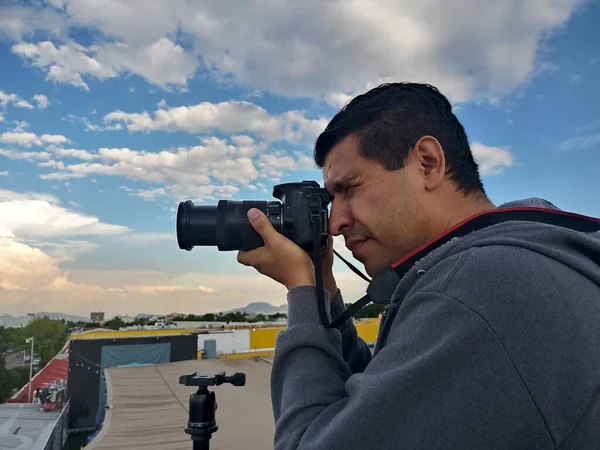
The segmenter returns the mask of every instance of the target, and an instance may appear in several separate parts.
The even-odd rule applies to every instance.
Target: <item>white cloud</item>
[[[50,103],[48,98],[46,95],[42,94],[37,94],[33,96],[33,98],[38,104],[38,108],[40,109],[44,109],[48,107]]]
[[[17,132],[21,132],[25,130],[25,129],[29,127],[29,124],[25,121],[13,121],[14,124],[15,122],[15,127],[13,131]]]
[[[92,76],[100,80],[116,77],[122,73],[130,73],[142,76],[150,83],[165,87],[172,85],[185,86],[189,78],[193,76],[199,63],[197,59],[184,51],[182,47],[165,37],[141,47],[120,43],[95,45],[87,48],[72,42],[57,46],[49,41],[35,43],[20,43],[13,45],[12,52],[30,61],[33,66],[44,69],[47,73],[47,79],[52,81],[71,84],[87,91],[89,87],[82,76]]]
[[[96,217],[68,210],[60,205],[57,198],[48,194],[26,193],[18,193],[6,190],[0,190],[0,229],[10,231],[15,237],[28,238],[68,237],[90,235],[109,235],[126,231],[127,227],[103,223]]]
[[[4,121],[4,117],[1,113],[0,115],[0,122],[3,122]]]
[[[337,92],[339,93],[332,93],[328,94],[325,98],[326,102],[334,107],[341,108],[347,104],[352,98],[352,96],[347,94]]]
[[[64,18],[55,11],[47,8],[42,8],[36,7],[31,1],[33,7],[28,7],[16,5],[8,5],[4,1],[0,7],[0,36],[4,34],[16,41],[29,37],[36,31],[45,31],[60,36],[62,30],[65,26]]]
[[[35,133],[22,131],[13,131],[11,132],[5,132],[0,135],[0,142],[7,144],[12,144],[30,147],[33,145],[40,146],[44,143],[55,144],[62,144],[71,142],[69,139],[62,135],[56,135],[44,134],[40,136],[36,135]]]
[[[99,244],[80,240],[74,240],[66,239],[60,242],[41,242],[37,243],[37,246],[50,256],[54,262],[58,264],[74,261],[82,254],[91,252],[98,248]]]
[[[583,150],[590,148],[600,147],[600,133],[589,133],[586,134],[567,139],[560,142],[558,147],[560,151]]]
[[[4,109],[7,105],[11,104],[16,107],[29,109],[33,109],[33,106],[28,102],[22,99],[14,93],[10,94],[5,93],[4,91],[0,90],[0,106]]]
[[[13,53],[17,54],[31,61],[32,65],[41,68],[47,69],[47,79],[52,81],[72,84],[85,90],[89,90],[88,86],[82,79],[81,74],[89,74],[101,80],[117,76],[117,72],[110,67],[105,67],[92,57],[88,56],[89,50],[82,46],[74,43],[65,44],[57,47],[50,41],[44,41],[35,44],[29,43],[23,43],[15,44],[12,48]]]
[[[0,142],[8,144],[14,144],[23,146],[27,147],[31,147],[31,145],[35,145],[39,146],[43,144],[36,134],[29,132],[5,132],[0,135]]]
[[[0,252],[3,256],[0,259],[0,289],[7,291],[23,291],[42,286],[52,285],[61,276],[58,268],[51,258],[40,250],[8,237],[0,237]]]
[[[164,188],[156,188],[158,189],[146,190],[142,190],[136,194],[146,200],[154,200],[158,197],[162,196],[166,196],[167,194]]]
[[[32,162],[39,160],[48,160],[51,156],[51,154],[47,152],[24,152],[20,151],[8,150],[0,148],[0,155],[12,159],[19,159],[26,160]]]
[[[174,131],[186,131],[192,133],[198,133],[219,130],[230,133],[251,132],[264,139],[271,141],[284,140],[294,142],[313,138],[324,129],[328,122],[327,118],[313,119],[307,119],[301,111],[293,110],[277,115],[271,115],[263,108],[247,101],[232,101],[217,103],[204,102],[193,106],[182,106],[156,110],[152,115],[147,112],[139,113],[128,113],[121,111],[114,111],[104,116],[104,123],[122,122],[130,132],[146,132],[159,130]]]
[[[482,98],[497,99],[522,87],[543,65],[539,50],[545,39],[568,21],[577,7],[587,0],[525,0],[508,2],[482,2],[478,0],[432,0],[425,6],[408,0],[351,0],[344,2],[325,2],[310,0],[275,5],[269,0],[232,5],[226,2],[171,0],[167,9],[162,0],[133,0],[125,2],[117,0],[52,0],[64,13],[64,19],[73,25],[94,27],[100,30],[103,41],[79,52],[94,52],[93,60],[105,70],[136,73],[157,84],[173,83],[184,86],[201,62],[216,80],[241,83],[253,91],[269,91],[289,96],[320,97],[339,105],[345,95],[353,95],[383,81],[396,80],[426,81],[437,86],[456,102]],[[49,79],[60,79],[84,87],[82,75],[98,76],[86,66],[79,68],[74,62],[84,59],[71,54],[73,61],[65,62],[67,54],[45,59]],[[30,13],[13,13],[23,25],[12,25],[12,29],[49,28]],[[39,64],[40,52],[31,52],[28,58]]]
[[[82,149],[67,149],[57,146],[52,145],[47,148],[58,157],[63,158],[73,158],[82,160],[86,161],[90,161],[98,158],[98,155]]]
[[[164,184],[167,188],[159,188],[152,190],[140,190],[137,194],[144,198],[152,198],[169,193],[173,195],[190,194],[202,198],[225,191],[230,192],[231,188],[224,186],[217,186],[216,179],[221,183],[232,181],[242,184],[247,184],[259,175],[250,158],[240,155],[244,152],[258,153],[264,146],[255,143],[238,147],[218,138],[205,138],[202,145],[189,148],[178,148],[177,150],[156,152],[137,151],[126,148],[100,148],[96,156],[101,162],[88,162],[66,165],[64,171],[41,176],[45,179],[63,179],[83,177],[92,174],[99,174],[107,176],[121,176],[133,180]]]
[[[471,147],[474,158],[479,166],[479,170],[482,175],[494,175],[503,173],[505,168],[516,165],[514,157],[509,150],[498,147],[492,147],[484,145],[478,142],[474,142]]]
[[[314,169],[311,159],[300,151],[288,156],[281,151],[269,152],[266,144],[244,135],[236,135],[227,140],[214,137],[202,138],[202,145],[151,152],[121,148],[101,148],[97,151],[64,148],[56,145],[49,145],[44,152],[28,152],[0,149],[0,155],[12,159],[22,159],[37,163],[39,167],[53,170],[49,173],[40,174],[40,178],[47,180],[66,180],[94,175],[117,176],[158,185],[150,188],[138,189],[126,188],[129,193],[150,201],[165,196],[177,197],[190,196],[198,201],[215,198],[230,198],[242,187],[247,188],[261,178],[269,178],[273,181],[296,169]],[[82,162],[65,162],[66,157]],[[266,189],[263,182],[256,185]]]
[[[101,64],[118,72],[128,72],[142,76],[150,83],[160,86],[186,86],[188,79],[193,76],[199,63],[196,57],[184,51],[184,49],[167,38],[162,37],[146,46],[141,47],[124,44],[108,44],[96,46],[95,50],[97,59]]]
[[[71,142],[69,139],[62,135],[56,135],[44,134],[40,136],[41,141],[47,143],[52,144],[56,144],[60,145],[61,144],[69,143]]]
[[[294,170],[297,165],[297,161],[293,158],[282,151],[278,151],[272,153],[260,155],[257,165],[262,177],[269,178],[278,178],[288,171]]]
[[[8,176],[9,174],[9,172],[7,171],[0,171],[0,176]]]
[[[72,284],[67,278],[68,274],[59,268],[58,263],[74,260],[77,255],[94,250],[97,244],[84,241],[69,239],[57,241],[54,239],[88,235],[108,235],[121,233],[128,231],[127,227],[103,223],[98,218],[69,210],[61,206],[59,200],[53,195],[32,192],[20,193],[7,190],[0,190],[0,270],[0,290],[4,290],[3,299],[3,307],[10,305],[8,295],[12,292],[24,292],[28,297],[38,292],[73,290],[93,292],[95,288]],[[26,301],[32,300],[22,297]]]
[[[122,271],[118,277],[112,273],[107,279],[102,272],[81,270],[74,275],[60,267],[62,263],[76,260],[81,255],[95,250],[99,244],[71,238],[84,235],[111,236],[129,245],[154,244],[159,240],[174,239],[173,233],[136,233],[125,227],[104,223],[91,216],[63,208],[55,196],[42,193],[21,193],[0,189],[0,285],[3,313],[21,314],[28,311],[43,310],[67,311],[87,314],[88,308],[97,307],[110,311],[130,305],[133,311],[139,312],[143,305],[158,308],[164,304],[164,295],[169,295],[169,301],[181,306],[195,300],[204,300],[217,294],[222,285],[226,286],[226,294],[231,288],[231,277],[215,284],[210,274],[182,277],[159,272]],[[223,302],[229,307],[229,299],[216,298],[213,307]]]

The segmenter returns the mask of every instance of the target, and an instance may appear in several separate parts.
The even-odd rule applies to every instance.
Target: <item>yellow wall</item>
[[[262,328],[250,329],[250,349],[261,349],[274,348],[277,334],[286,328],[281,327],[277,328]]]
[[[197,334],[200,330],[190,329],[158,329],[156,330],[139,330],[111,331],[107,331],[83,333],[73,333],[70,339],[90,339],[113,338],[142,337],[145,336],[159,336],[170,335],[193,334]]]
[[[193,333],[197,333],[201,330],[193,329],[160,329],[158,330],[139,330],[117,331],[111,331],[84,333],[74,333],[71,338],[76,339],[120,338],[133,337],[175,335]],[[250,351],[254,350],[271,349],[275,347],[276,337],[279,332],[285,329],[284,327],[279,327],[275,328],[252,328],[249,330],[250,336]],[[371,319],[365,319],[355,322],[358,334],[366,343],[375,343],[377,336],[379,321],[376,317]],[[239,353],[240,357],[247,356],[249,353]]]
[[[379,325],[379,318],[368,318],[370,319],[365,319],[355,322],[355,327],[356,325],[358,335],[362,338],[365,342],[374,344],[376,342]]]
[[[277,334],[286,328],[281,327],[277,328],[259,328],[250,330],[250,349],[263,349],[274,348]],[[372,318],[370,319],[365,319],[355,322],[358,334],[366,343],[375,343],[377,336],[379,324],[379,318]]]

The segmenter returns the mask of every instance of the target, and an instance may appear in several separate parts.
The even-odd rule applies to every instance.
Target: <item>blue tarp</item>
[[[104,419],[106,398],[106,390],[104,372],[105,368],[120,366],[137,365],[158,364],[170,362],[170,357],[171,343],[161,343],[159,344],[125,345],[107,346],[102,346],[100,377],[100,384],[98,408],[96,422],[96,429],[99,429]]]

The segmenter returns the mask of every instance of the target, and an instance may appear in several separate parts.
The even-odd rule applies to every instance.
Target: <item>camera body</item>
[[[322,249],[326,245],[328,233],[328,205],[331,199],[330,194],[315,181],[303,181],[276,185],[273,189],[273,196],[280,201],[258,201],[246,200],[242,201],[220,200],[217,206],[194,205],[190,200],[179,204],[177,215],[177,238],[180,249],[189,251],[195,246],[217,246],[219,250],[251,250],[264,245],[264,241],[254,229],[247,218],[247,211],[253,207],[261,210],[267,217],[275,229],[313,256],[316,231]],[[315,231],[315,222],[318,217],[320,225]]]
[[[318,230],[322,245],[326,244],[328,232],[328,213],[327,206],[330,201],[330,195],[325,189],[321,188],[318,183],[310,181],[302,181],[304,182],[280,184],[273,187],[273,196],[282,202],[282,224],[281,233],[307,251],[313,250],[314,242],[314,223],[315,215],[320,215],[320,229]]]

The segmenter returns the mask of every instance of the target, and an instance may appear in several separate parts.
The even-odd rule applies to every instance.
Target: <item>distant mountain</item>
[[[153,317],[164,317],[163,315],[155,314],[140,313],[135,316],[135,319],[138,320],[143,319],[147,319]]]
[[[267,302],[253,302],[244,307],[225,311],[222,313],[233,313],[237,312],[251,314],[262,314],[269,315],[274,314],[279,312],[283,313],[287,313],[288,309],[287,303],[279,306],[275,306]]]
[[[0,326],[9,327],[19,327],[26,326],[30,320],[30,316],[20,316],[14,317],[10,315],[0,315]],[[85,317],[66,314],[54,312],[39,312],[34,314],[37,317],[42,317],[46,316],[55,319],[63,319],[67,321],[78,322],[76,321],[91,322],[90,318]]]

